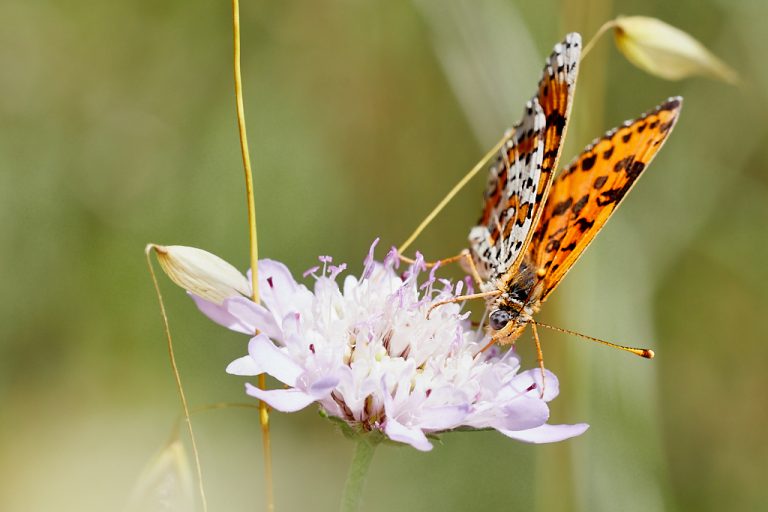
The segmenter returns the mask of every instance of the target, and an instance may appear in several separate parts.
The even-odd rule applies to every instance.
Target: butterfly
[[[493,332],[491,343],[505,344],[514,342],[523,332],[528,324],[532,324],[541,366],[541,350],[535,328],[533,317],[585,250],[632,187],[668,137],[677,121],[682,102],[680,97],[671,98],[634,120],[625,122],[594,141],[555,178],[555,174],[569,120],[581,51],[580,34],[571,33],[558,43],[547,60],[536,93],[526,105],[522,120],[515,126],[495,163],[490,168],[480,220],[470,231],[469,269],[479,283],[482,293],[475,295],[486,298],[489,312],[488,323]],[[588,337],[593,340],[653,358],[653,351],[620,346]]]

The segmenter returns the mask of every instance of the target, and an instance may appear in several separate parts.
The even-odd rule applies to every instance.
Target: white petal
[[[549,417],[549,409],[545,402],[536,398],[531,398],[526,396],[522,396],[498,408],[498,415],[496,419],[492,420],[491,424],[492,428],[510,430],[525,430],[539,426],[545,423]]]
[[[340,380],[338,377],[332,376],[326,376],[312,383],[309,388],[309,392],[318,399],[326,397],[339,384]]]
[[[421,451],[430,451],[433,447],[427,438],[421,430],[414,428],[409,428],[390,418],[386,420],[385,431],[386,435],[392,440],[408,444]]]
[[[447,430],[455,428],[463,424],[469,411],[469,406],[465,404],[460,405],[425,408],[419,411],[419,426],[423,429],[432,431]]]
[[[285,389],[263,390],[250,384],[246,383],[246,393],[265,402],[275,409],[284,412],[294,412],[303,409],[315,401],[315,398],[308,394],[295,389]]]
[[[265,372],[264,368],[252,357],[249,354],[248,356],[244,356],[233,361],[226,367],[226,372],[233,375],[250,376],[260,375]]]
[[[259,334],[250,340],[248,349],[250,357],[256,360],[265,372],[291,387],[295,386],[298,378],[303,372],[303,368],[287,355],[284,350],[277,348],[267,336],[263,334]]]
[[[259,275],[260,297],[262,302],[266,305],[268,309],[274,313],[280,318],[284,317],[288,312],[296,310],[291,308],[293,296],[299,287],[298,283],[294,279],[288,268],[284,264],[272,260],[266,259],[259,262]]]
[[[251,329],[247,333],[251,335],[258,331],[275,340],[282,341],[282,331],[278,326],[273,315],[267,309],[247,298],[243,297],[232,297],[224,301],[224,305],[232,316],[238,320],[240,324]]]
[[[535,428],[521,431],[514,431],[499,429],[500,432],[511,438],[530,443],[538,444],[556,442],[581,435],[589,428],[589,424],[581,423],[579,424],[569,425],[565,424],[559,425],[553,425],[545,424]]]
[[[545,369],[545,378],[542,380],[541,370],[537,368],[525,371],[515,376],[511,383],[512,387],[518,392],[528,389],[535,383],[535,388],[526,393],[527,396],[536,397],[540,397],[541,390],[544,389],[544,394],[542,399],[547,402],[555,398],[559,393],[559,382],[555,374]]]
[[[218,304],[204,299],[188,291],[189,295],[195,303],[200,311],[210,319],[215,322],[234,331],[240,332],[246,334],[252,335],[254,333],[253,326],[244,324],[237,318],[232,315],[223,304]]]

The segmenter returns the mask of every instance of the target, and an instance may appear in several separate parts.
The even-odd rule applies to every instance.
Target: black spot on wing
[[[620,187],[605,191],[601,193],[600,197],[597,198],[597,204],[602,207],[608,205],[615,203],[621,200],[624,195],[626,191],[626,187]]]
[[[593,185],[594,188],[598,190],[604,186],[608,178],[608,176],[604,175],[605,176],[600,176],[595,179]]]
[[[574,225],[582,232],[586,231],[592,227],[595,221],[591,221],[584,218],[580,218],[575,221]],[[599,200],[598,203],[599,205]]]
[[[614,166],[613,171],[616,172],[620,172],[627,169],[631,165],[634,160],[634,154],[618,161]]]
[[[589,199],[589,195],[588,193],[584,195],[579,199],[579,200],[574,203],[571,209],[574,215],[578,215],[581,210],[587,203]]]
[[[654,112],[658,112],[664,110],[673,110],[679,108],[681,103],[681,97],[674,97],[670,98],[659,106]]]
[[[562,134],[567,123],[567,119],[557,110],[553,110],[547,117],[546,122],[547,127],[552,126],[556,127],[556,132],[558,136],[562,135]]]
[[[560,240],[558,239],[550,239],[547,244],[544,250],[548,253],[554,252],[560,248]]]
[[[662,124],[659,128],[659,129],[661,133],[665,133],[669,131],[672,127],[674,124],[675,120],[674,119],[670,121]]]
[[[595,162],[597,155],[593,154],[587,157],[586,157],[582,160],[581,167],[582,171],[588,171],[592,169],[595,163]]]
[[[625,171],[630,182],[635,180],[645,168],[645,164],[640,161],[634,161]]]
[[[561,215],[567,211],[571,207],[572,203],[572,198],[568,198],[561,202],[556,204],[553,209],[552,214],[553,216],[557,216]]]

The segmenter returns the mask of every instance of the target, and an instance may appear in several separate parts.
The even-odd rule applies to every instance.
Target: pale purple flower
[[[320,257],[321,265],[304,275],[314,280],[313,290],[296,282],[286,266],[270,259],[259,262],[259,280],[262,305],[238,294],[217,304],[192,295],[202,312],[215,321],[231,329],[248,334],[260,332],[249,341],[248,354],[232,362],[226,369],[231,374],[253,376],[266,372],[287,386],[283,389],[262,390],[246,383],[246,392],[282,412],[294,412],[316,402],[326,415],[341,419],[357,432],[377,431],[392,439],[425,451],[433,448],[426,435],[458,429],[494,429],[511,438],[533,443],[555,442],[582,434],[589,425],[548,425],[548,402],[558,395],[558,379],[547,370],[544,396],[540,398],[541,378],[539,369],[520,371],[520,360],[514,350],[503,352],[494,347],[481,353],[489,338],[480,330],[474,329],[456,302],[434,309],[428,320],[425,313],[433,303],[458,295],[468,284],[436,279],[433,270],[419,286],[425,267],[421,257],[401,274],[397,269],[399,261],[393,249],[381,263],[374,260],[373,243],[360,278],[348,274],[340,284],[336,282],[346,265],[333,266],[331,256]]]

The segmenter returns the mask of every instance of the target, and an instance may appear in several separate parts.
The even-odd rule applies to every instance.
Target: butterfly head
[[[523,264],[509,285],[500,287],[504,291],[489,303],[489,312],[488,323],[490,328],[495,332],[494,336],[502,343],[509,343],[514,341],[522,332],[540,306],[539,298],[541,287],[532,268],[528,264]]]
[[[527,325],[532,319],[532,310],[519,304],[516,307],[508,304],[499,304],[489,313],[489,327],[494,331],[492,337],[495,343],[503,344],[513,343],[522,333]]]

